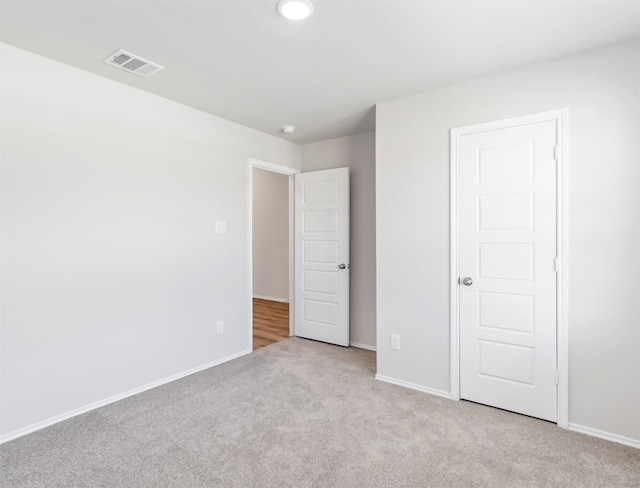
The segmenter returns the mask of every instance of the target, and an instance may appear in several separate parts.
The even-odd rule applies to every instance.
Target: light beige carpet
[[[502,487],[640,487],[640,450],[559,429],[554,424],[467,402],[454,402],[374,380],[375,354],[366,350],[349,349],[293,338],[261,349],[247,356],[102,408],[0,446],[0,483],[1,487],[245,487]]]

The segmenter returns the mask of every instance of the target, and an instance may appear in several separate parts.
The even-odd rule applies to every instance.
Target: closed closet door
[[[460,396],[464,399],[552,421],[557,420],[556,347],[556,162],[555,151],[557,140],[555,121],[545,121],[462,135],[459,144],[459,263],[460,279],[459,302],[460,332]]]

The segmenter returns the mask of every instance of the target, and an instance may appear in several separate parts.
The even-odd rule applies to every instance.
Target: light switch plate
[[[227,231],[227,225],[226,221],[216,221],[215,225],[215,229],[216,233],[226,233]]]

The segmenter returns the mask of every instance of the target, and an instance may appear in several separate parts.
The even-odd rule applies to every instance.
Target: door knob
[[[474,283],[473,282],[472,278],[468,277],[464,277],[466,278],[462,279],[462,284],[466,286],[470,286]]]
[[[339,264],[338,268],[341,269],[346,269],[347,265],[346,267],[346,264],[342,263],[340,264]]]

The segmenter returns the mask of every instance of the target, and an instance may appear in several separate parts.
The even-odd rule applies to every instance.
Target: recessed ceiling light
[[[280,0],[277,5],[277,10],[282,16],[290,20],[302,20],[310,16],[313,12],[313,6],[310,0]]]
[[[286,125],[282,127],[282,129],[283,133],[287,134],[291,134],[294,133],[295,129],[295,126],[290,125]]]

